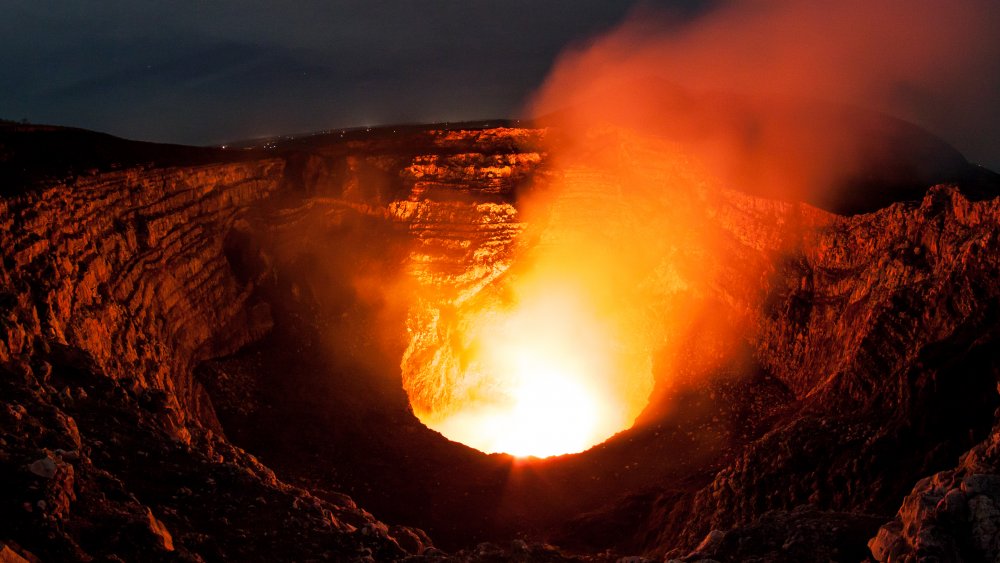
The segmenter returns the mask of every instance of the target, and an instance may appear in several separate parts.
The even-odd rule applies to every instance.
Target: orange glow
[[[469,400],[439,414],[429,414],[424,422],[446,436],[486,452],[502,452],[520,456],[542,457],[582,451],[629,426],[644,406],[652,384],[649,372],[639,375],[646,381],[635,394],[617,381],[626,366],[616,348],[621,345],[612,328],[589,307],[579,292],[566,284],[547,283],[531,287],[511,310],[486,310],[472,321],[469,331],[466,377],[477,392],[470,394]]]
[[[416,417],[447,437],[486,452],[541,457],[584,451],[631,427],[647,406],[654,386],[653,358],[684,319],[676,304],[692,302],[678,297],[692,290],[692,282],[709,274],[702,259],[710,237],[689,240],[690,225],[703,222],[689,206],[705,176],[669,144],[636,138],[617,131],[598,132],[593,141],[609,148],[603,153],[551,160],[553,173],[514,208],[477,207],[472,223],[493,224],[501,217],[519,226],[512,240],[500,239],[468,250],[469,261],[459,270],[433,271],[428,246],[418,246],[410,257],[417,286],[407,323],[411,340],[401,362],[403,384]]]
[[[717,374],[743,343],[754,341],[770,279],[785,250],[800,244],[812,221],[828,221],[812,210],[778,201],[837,202],[836,188],[863,172],[869,178],[877,154],[894,151],[893,143],[872,142],[883,123],[854,108],[899,108],[916,116],[913,92],[975,91],[948,71],[959,61],[995,60],[993,44],[995,35],[978,15],[989,0],[820,4],[785,0],[726,3],[687,25],[654,26],[641,10],[610,33],[564,53],[528,107],[542,129],[535,158],[545,161],[515,204],[479,202],[473,205],[414,199],[395,206],[390,212],[418,235],[410,260],[415,286],[408,312],[409,343],[401,362],[402,381],[416,417],[445,436],[487,452],[545,456],[581,451],[676,407],[667,395]],[[435,235],[458,224],[462,225],[460,237]],[[658,394],[645,412],[655,381]],[[940,25],[945,12],[956,25]]]
[[[566,137],[580,137],[597,126],[612,125],[667,138],[684,145],[686,152],[701,161],[726,186],[772,198],[825,203],[844,178],[872,173],[869,166],[897,148],[885,142],[876,123],[859,123],[861,108],[903,118],[942,135],[954,130],[953,141],[966,142],[979,123],[996,121],[995,117],[972,116],[973,108],[994,108],[996,104],[986,101],[983,77],[995,74],[985,68],[1000,58],[1000,42],[996,41],[994,0],[911,0],[804,2],[797,0],[727,1],[685,25],[673,25],[670,17],[639,9],[614,30],[561,54],[527,111],[568,132]]]

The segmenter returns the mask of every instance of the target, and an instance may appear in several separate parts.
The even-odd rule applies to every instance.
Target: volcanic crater
[[[0,398],[1,552],[6,560],[95,560],[614,561],[621,557],[715,561],[890,560],[937,556],[950,561],[1000,558],[1000,394],[1000,179],[915,127],[880,126],[897,150],[842,181],[837,198],[784,198],[720,181],[670,141],[618,128],[595,128],[578,155],[552,155],[566,133],[553,125],[492,122],[347,130],[214,149],[138,143],[74,129],[6,124],[1,128]],[[491,345],[527,332],[525,340],[584,367],[601,365],[608,385],[587,395],[628,412],[614,425],[550,457],[513,456],[507,446],[463,445],[450,430],[485,432],[465,418],[446,422],[465,408],[490,408],[488,391],[507,381],[488,370]],[[605,276],[577,288],[614,329],[587,332],[585,320],[549,325],[577,277],[544,277],[564,267],[571,273],[601,271]],[[573,394],[558,386],[539,410],[563,433],[579,430]],[[492,323],[523,304],[538,302],[543,312],[505,333]],[[521,439],[536,439],[546,428],[530,425]]]

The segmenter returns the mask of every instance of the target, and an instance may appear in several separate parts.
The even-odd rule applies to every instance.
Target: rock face
[[[706,486],[663,518],[658,542],[665,548],[683,538],[691,547],[710,531],[750,525],[766,510],[790,511],[803,506],[858,514],[859,520],[893,511],[914,482],[920,480],[900,510],[897,522],[884,527],[872,544],[876,559],[898,558],[907,553],[959,558],[964,549],[970,559],[992,556],[988,542],[946,544],[965,536],[983,537],[983,524],[975,519],[952,520],[947,532],[937,527],[938,543],[925,547],[929,513],[946,509],[935,501],[963,483],[954,470],[919,480],[924,476],[953,465],[964,451],[986,439],[962,459],[973,459],[996,439],[992,426],[997,406],[996,310],[998,261],[997,200],[971,203],[953,187],[935,187],[920,202],[897,204],[872,214],[837,219],[815,231],[785,265],[770,290],[757,347],[763,365],[794,392],[796,399],[777,416],[768,433],[750,444]],[[989,503],[989,486],[981,491],[981,504]],[[959,474],[987,473],[986,465]]]
[[[271,471],[224,439],[208,396],[192,377],[192,368],[201,360],[230,352],[270,330],[269,306],[252,298],[255,280],[237,277],[225,247],[226,236],[249,208],[286,188],[284,159],[261,159],[248,162],[99,172],[68,184],[15,186],[17,194],[0,201],[3,257],[1,275],[3,314],[0,359],[4,400],[0,466],[6,483],[2,515],[5,539],[12,539],[28,553],[50,560],[79,560],[115,556],[131,560],[161,558],[174,551],[182,557],[298,559],[329,556],[396,558],[404,554],[385,526],[349,501],[333,504],[278,481]],[[269,530],[283,530],[289,539],[274,543]]]
[[[192,366],[206,356],[233,350],[269,329],[268,313],[247,303],[252,286],[238,283],[230,273],[219,234],[228,232],[241,211],[272,194],[280,185],[284,162],[272,160],[252,163],[155,170],[138,169],[99,175],[67,185],[50,186],[3,201],[5,261],[0,275],[12,306],[8,311],[0,360],[6,363],[37,357],[53,347],[70,349],[92,361],[97,369],[118,380],[130,379],[137,388],[161,391],[174,418],[169,424],[185,440],[185,420],[191,412],[211,425],[211,406],[189,376]]]
[[[626,172],[608,175],[587,161],[550,164],[545,130],[490,128],[440,130],[415,128],[291,140],[275,151],[172,150],[161,164],[147,146],[118,162],[68,162],[50,170],[4,167],[0,223],[0,481],[7,483],[0,507],[0,552],[12,560],[169,559],[384,560],[437,556],[431,537],[458,551],[457,560],[563,560],[563,553],[533,541],[549,538],[576,552],[718,560],[903,560],[931,556],[946,560],[993,560],[1000,554],[1000,431],[997,427],[1000,308],[1000,200],[988,197],[989,174],[978,174],[975,202],[961,185],[937,185],[915,199],[852,215],[691,184],[659,145],[621,135],[600,158]],[[461,372],[450,344],[462,307],[499,287],[519,252],[558,232],[531,231],[520,204],[524,195],[559,184],[565,190],[542,216],[572,216],[584,225],[587,200],[616,210],[624,228],[639,220],[698,223],[700,237],[648,240],[651,257],[640,284],[657,297],[655,315],[688,317],[656,351],[656,390],[636,427],[587,452],[534,465],[525,473],[504,456],[486,456],[448,441],[417,423],[412,411],[435,403],[446,390],[414,383],[424,369]],[[25,159],[45,143],[16,147],[18,136],[7,131],[7,153]],[[648,187],[641,206],[622,194]],[[681,313],[710,309],[715,323]]]

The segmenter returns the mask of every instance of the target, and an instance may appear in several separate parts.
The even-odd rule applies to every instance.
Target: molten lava
[[[452,439],[484,451],[543,457],[583,451],[632,426],[647,405],[654,385],[653,359],[658,357],[658,374],[667,373],[659,351],[682,340],[671,336],[684,318],[684,305],[691,302],[693,282],[710,275],[704,266],[711,236],[691,237],[706,176],[670,145],[654,140],[636,139],[619,130],[595,132],[595,145],[609,149],[558,162],[559,175],[548,174],[515,207],[508,204],[483,205],[460,217],[448,202],[419,201],[395,212],[422,221],[415,230],[418,242],[410,256],[414,287],[407,322],[410,341],[401,363],[402,381],[415,415],[429,427]],[[451,224],[461,219],[469,222],[467,239],[435,238],[435,220]]]
[[[478,397],[438,420],[428,421],[429,425],[449,437],[487,452],[504,452],[519,456],[548,456],[582,451],[628,426],[637,413],[621,402],[625,400],[612,384],[615,373],[613,337],[581,300],[565,288],[554,287],[527,298],[509,311],[484,313],[473,329],[468,371],[484,389],[493,390],[491,394]]]
[[[599,313],[583,291],[570,280],[549,280],[522,284],[514,303],[507,308],[494,302],[455,324],[463,328],[451,350],[461,371],[448,391],[449,399],[432,411],[415,410],[424,423],[450,438],[489,453],[501,452],[519,456],[544,457],[582,451],[629,427],[646,403],[653,383],[649,363],[625,346],[615,324]]]

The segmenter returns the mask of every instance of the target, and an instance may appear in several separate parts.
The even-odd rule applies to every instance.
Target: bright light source
[[[511,310],[486,309],[468,322],[463,352],[466,368],[452,390],[450,401],[436,412],[417,413],[426,424],[452,439],[489,453],[501,452],[519,456],[544,457],[582,451],[629,427],[647,402],[652,383],[648,365],[631,366],[621,354],[621,346],[613,327],[602,321],[579,295],[559,283],[533,288]]]

